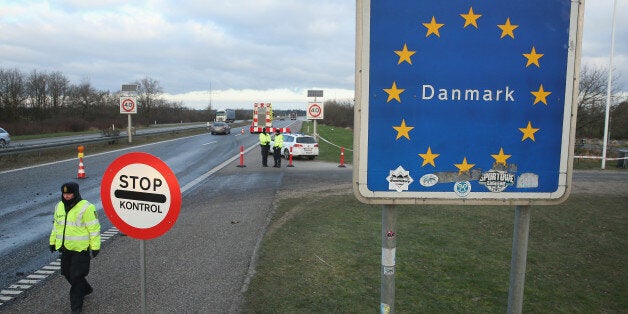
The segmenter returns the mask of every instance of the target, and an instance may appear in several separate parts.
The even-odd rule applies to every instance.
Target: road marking
[[[217,141],[211,141],[213,142],[209,142],[201,145],[203,146],[212,144],[217,143]]]

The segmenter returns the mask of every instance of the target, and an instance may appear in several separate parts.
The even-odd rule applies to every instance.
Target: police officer
[[[61,251],[61,272],[71,285],[70,294],[70,300],[72,313],[81,313],[84,297],[94,291],[85,278],[89,273],[91,257],[96,257],[99,252],[101,243],[100,226],[96,211],[95,206],[81,197],[78,184],[74,182],[69,182],[62,185],[61,190],[62,194],[61,201],[55,206],[53,226],[49,241],[51,253],[57,250]]]
[[[273,144],[273,149],[274,167],[280,168],[281,166],[281,151],[283,144],[283,135],[281,134],[279,129],[276,129],[276,131]]]
[[[262,166],[264,167],[268,167],[267,165],[268,153],[269,155],[271,136],[267,132],[267,128],[263,128],[262,132],[259,135],[259,140],[261,148],[262,160]]]

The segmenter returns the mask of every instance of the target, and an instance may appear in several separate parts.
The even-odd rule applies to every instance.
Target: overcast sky
[[[180,101],[187,107],[204,108],[212,101],[213,107],[247,108],[255,102],[273,102],[275,109],[306,108],[308,89],[323,89],[326,99],[352,100],[354,94],[355,0],[240,0],[218,1],[213,0],[185,1],[158,0],[148,1],[88,1],[84,0],[34,1],[16,1],[0,0],[0,69],[16,68],[26,73],[36,70],[45,72],[60,71],[75,85],[87,79],[97,90],[119,91],[122,85],[148,77],[159,82],[169,100]],[[582,63],[592,66],[608,67],[611,47],[611,27],[613,0],[587,0],[585,10]],[[628,0],[618,0],[615,39],[614,69],[622,78],[616,82],[621,90],[628,91],[628,19],[624,16],[628,9]]]

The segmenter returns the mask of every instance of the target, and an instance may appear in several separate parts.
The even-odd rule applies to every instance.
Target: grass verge
[[[359,203],[352,194],[326,197],[314,196],[307,199],[285,199],[279,203],[273,224],[297,207],[303,207],[277,230],[264,238],[256,274],[246,294],[243,313],[314,313],[325,312],[348,313],[373,313],[379,309],[381,207]],[[503,206],[469,207],[448,205],[428,206],[398,206],[398,224],[396,286],[396,311],[400,313],[504,313],[507,307],[510,261],[515,207]],[[628,227],[625,206],[628,196],[581,195],[573,196],[561,205],[533,207],[525,287],[524,308],[525,312],[596,313],[623,313],[628,307],[626,274]]]
[[[322,138],[328,141],[318,139],[319,145],[319,155],[317,158],[320,160],[339,163],[340,159],[341,147],[345,147],[344,154],[344,164],[352,164],[353,160],[353,130],[325,125],[317,124],[317,132],[321,138]],[[313,126],[311,121],[302,122],[301,132],[305,134],[313,134]]]

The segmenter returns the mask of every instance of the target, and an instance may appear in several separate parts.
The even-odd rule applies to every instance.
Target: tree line
[[[89,129],[105,129],[114,125],[118,127],[126,125],[126,116],[120,113],[119,98],[123,95],[121,91],[104,91],[96,89],[86,79],[77,84],[72,84],[67,77],[60,72],[43,72],[35,70],[27,74],[17,69],[0,69],[0,123],[14,135],[85,131]],[[188,108],[181,102],[173,102],[163,99],[163,89],[157,80],[147,77],[134,83],[138,86],[137,95],[142,114],[134,118],[134,125],[149,125],[155,123],[170,123],[214,121],[215,113],[210,104],[202,110]],[[585,65],[580,72],[576,137],[581,138],[602,138],[604,133],[605,111],[607,99],[607,89],[608,69],[599,67],[589,67]],[[610,110],[610,139],[628,139],[628,101],[613,89]],[[324,104],[324,118],[321,123],[341,127],[353,128],[354,100],[327,100]],[[246,120],[252,117],[253,109],[236,109],[236,119]],[[276,110],[275,114],[287,115],[293,111],[298,111],[299,115],[304,115],[304,110]]]
[[[127,116],[120,114],[119,98],[123,95],[121,91],[114,92],[99,90],[92,86],[88,80],[73,85],[68,78],[60,72],[43,72],[35,70],[27,74],[17,69],[0,69],[0,123],[14,135],[85,131],[91,129],[106,129],[114,125],[118,127],[126,125]],[[163,89],[157,81],[147,77],[134,83],[138,86],[137,101],[141,106],[142,114],[134,118],[134,125],[147,125],[155,122],[165,123],[209,121],[214,113],[209,105],[204,111],[186,108],[183,103],[167,101],[162,97]]]

